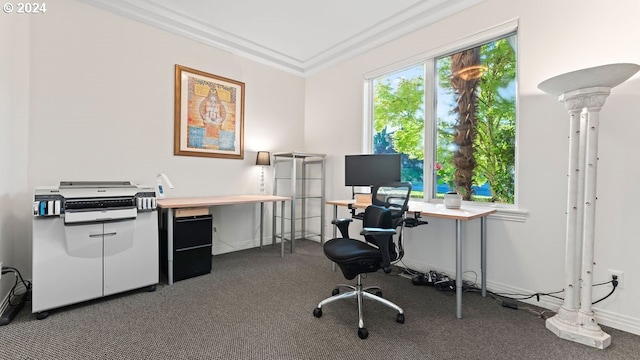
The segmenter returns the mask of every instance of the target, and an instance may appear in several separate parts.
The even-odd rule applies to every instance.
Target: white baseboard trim
[[[640,335],[640,319],[621,315],[607,311],[603,310],[594,310],[595,315],[597,320],[599,324],[630,333],[636,335]]]
[[[256,239],[243,241],[239,242],[235,242],[231,244],[227,243],[223,243],[219,241],[214,240],[212,248],[212,255],[218,255],[231,252],[255,248],[260,246],[260,242],[259,238]],[[270,236],[267,240],[266,236],[263,240],[263,246],[272,246],[272,241]],[[320,243],[320,238],[317,236],[313,236],[304,240],[313,241]],[[276,240],[276,246],[280,247],[280,241],[278,237]]]
[[[259,248],[260,244],[259,238],[257,239],[231,243],[225,243],[218,241],[214,241],[212,248],[212,255],[219,255],[227,253],[255,248]],[[272,242],[270,238],[267,242],[264,238],[263,241],[263,246],[272,246]],[[280,246],[280,242],[278,238],[276,241],[276,246]]]
[[[231,252],[244,250],[256,247],[259,247],[259,240],[255,241],[247,240],[249,241],[235,242],[231,244],[227,243],[215,242],[212,248],[212,255],[219,255]]]

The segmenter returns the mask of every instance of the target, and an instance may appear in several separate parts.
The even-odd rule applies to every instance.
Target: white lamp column
[[[592,299],[595,216],[598,150],[599,113],[610,93],[610,89],[625,81],[639,70],[640,66],[636,64],[612,64],[571,72],[551,78],[539,84],[538,88],[545,92],[559,97],[559,101],[563,102],[570,116],[568,193],[565,268],[565,293],[564,302],[557,315],[546,320],[546,327],[559,337],[601,349],[611,345],[611,336],[600,329],[591,307]]]

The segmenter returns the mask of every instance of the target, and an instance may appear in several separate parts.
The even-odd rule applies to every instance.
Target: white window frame
[[[445,56],[513,34],[517,34],[518,20],[512,20],[461,39],[443,46],[433,49],[364,74],[363,125],[363,153],[372,153],[373,115],[373,81],[378,78],[398,72],[413,66],[424,65],[424,77],[425,81],[424,92],[424,142],[425,160],[423,177],[425,193],[424,201],[436,203],[441,203],[442,199],[436,199],[432,193],[434,177],[432,172],[435,155],[435,136],[436,126],[434,117],[436,104],[435,89],[435,59]],[[516,101],[516,120],[515,149],[516,169],[514,183],[514,204],[488,203],[465,201],[468,205],[496,207],[498,211],[492,218],[515,221],[524,221],[528,211],[518,208],[519,190],[518,151],[519,125],[519,101]],[[516,63],[516,79],[518,79],[519,67]],[[516,98],[518,98],[518,85],[516,80]],[[433,144],[427,147],[426,144]]]

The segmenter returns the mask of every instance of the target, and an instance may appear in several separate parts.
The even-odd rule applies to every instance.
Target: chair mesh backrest
[[[410,182],[386,182],[374,186],[372,197],[372,205],[381,206],[396,211],[405,212],[408,208],[408,204],[412,187]]]
[[[410,183],[406,182],[388,182],[375,185],[372,194],[372,205],[367,208],[364,215],[363,226],[368,227],[395,228],[399,226],[403,223],[403,215],[408,209],[408,204],[412,187]],[[402,258],[403,252],[400,239],[398,243],[400,257],[396,249],[393,240],[393,235],[386,238],[377,239],[371,236],[365,236],[365,240],[376,245],[380,249],[383,254],[383,258],[382,267],[386,272],[390,272],[390,262]]]

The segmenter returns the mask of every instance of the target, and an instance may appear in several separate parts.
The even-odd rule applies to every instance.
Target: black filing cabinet
[[[178,281],[201,275],[206,274],[211,272],[212,259],[212,235],[213,219],[212,215],[199,215],[195,216],[176,217],[167,220],[173,221],[173,282]],[[162,260],[163,252],[165,255],[167,250],[166,229],[162,240],[161,249],[161,269],[165,276],[167,276],[167,263],[166,254]]]

